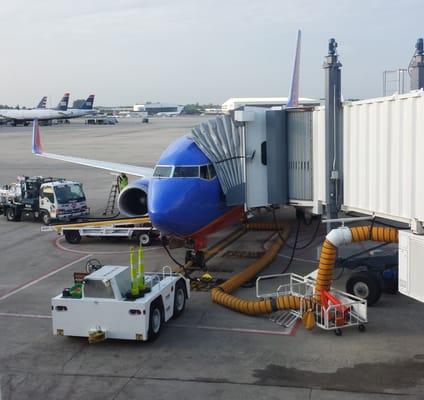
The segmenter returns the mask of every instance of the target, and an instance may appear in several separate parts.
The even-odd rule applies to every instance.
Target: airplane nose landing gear
[[[202,270],[206,270],[205,255],[204,251],[188,250],[186,250],[185,260],[185,264],[186,264],[191,261],[195,267],[199,268]]]

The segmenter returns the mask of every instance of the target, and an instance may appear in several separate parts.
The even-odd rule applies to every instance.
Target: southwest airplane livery
[[[154,169],[124,164],[47,153],[43,151],[39,130],[38,121],[34,119],[32,152],[39,156],[136,176],[142,178],[134,181],[121,191],[118,200],[118,208],[122,213],[132,217],[148,214],[152,223],[164,236],[182,238],[195,252],[195,260],[203,263],[203,254],[201,250],[206,247],[208,235],[220,229],[226,224],[243,216],[243,206],[228,207],[213,165],[209,158],[205,155],[189,136],[184,136],[178,139],[169,146],[160,157]],[[289,104],[296,105],[298,93],[298,83],[293,81]],[[298,80],[300,37],[299,32],[296,51],[294,79]]]

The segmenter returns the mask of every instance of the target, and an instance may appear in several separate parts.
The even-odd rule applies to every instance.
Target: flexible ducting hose
[[[211,290],[211,297],[213,302],[235,311],[249,315],[257,315],[268,314],[274,311],[280,310],[299,309],[302,301],[303,309],[308,311],[305,313],[304,324],[309,330],[313,327],[314,322],[310,317],[313,307],[312,300],[304,299],[293,295],[280,296],[275,299],[251,300],[245,300],[231,294],[243,284],[253,278],[274,260],[287,239],[289,232],[288,226],[284,224],[262,223],[246,224],[246,229],[251,230],[278,230],[282,231],[281,237],[278,237],[265,254],[245,269],[217,287]]]
[[[341,227],[333,230],[327,235],[322,247],[316,280],[315,293],[315,299],[320,302],[321,290],[330,290],[333,278],[333,274],[337,253],[337,248],[350,243],[369,240],[382,242],[395,243],[398,241],[398,229],[386,227],[360,226],[351,228],[345,227]]]

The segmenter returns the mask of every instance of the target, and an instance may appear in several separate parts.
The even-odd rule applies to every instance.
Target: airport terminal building
[[[133,111],[138,112],[146,112],[150,115],[165,114],[180,114],[183,110],[184,106],[168,103],[155,102],[157,103],[137,104],[133,106]]]

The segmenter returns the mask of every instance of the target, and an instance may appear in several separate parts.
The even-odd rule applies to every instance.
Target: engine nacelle
[[[148,211],[148,205],[147,201],[148,197],[148,188],[149,180],[145,179],[141,179],[131,183],[123,189],[119,195],[118,200],[118,207],[120,212],[130,217],[136,217],[145,215]]]

